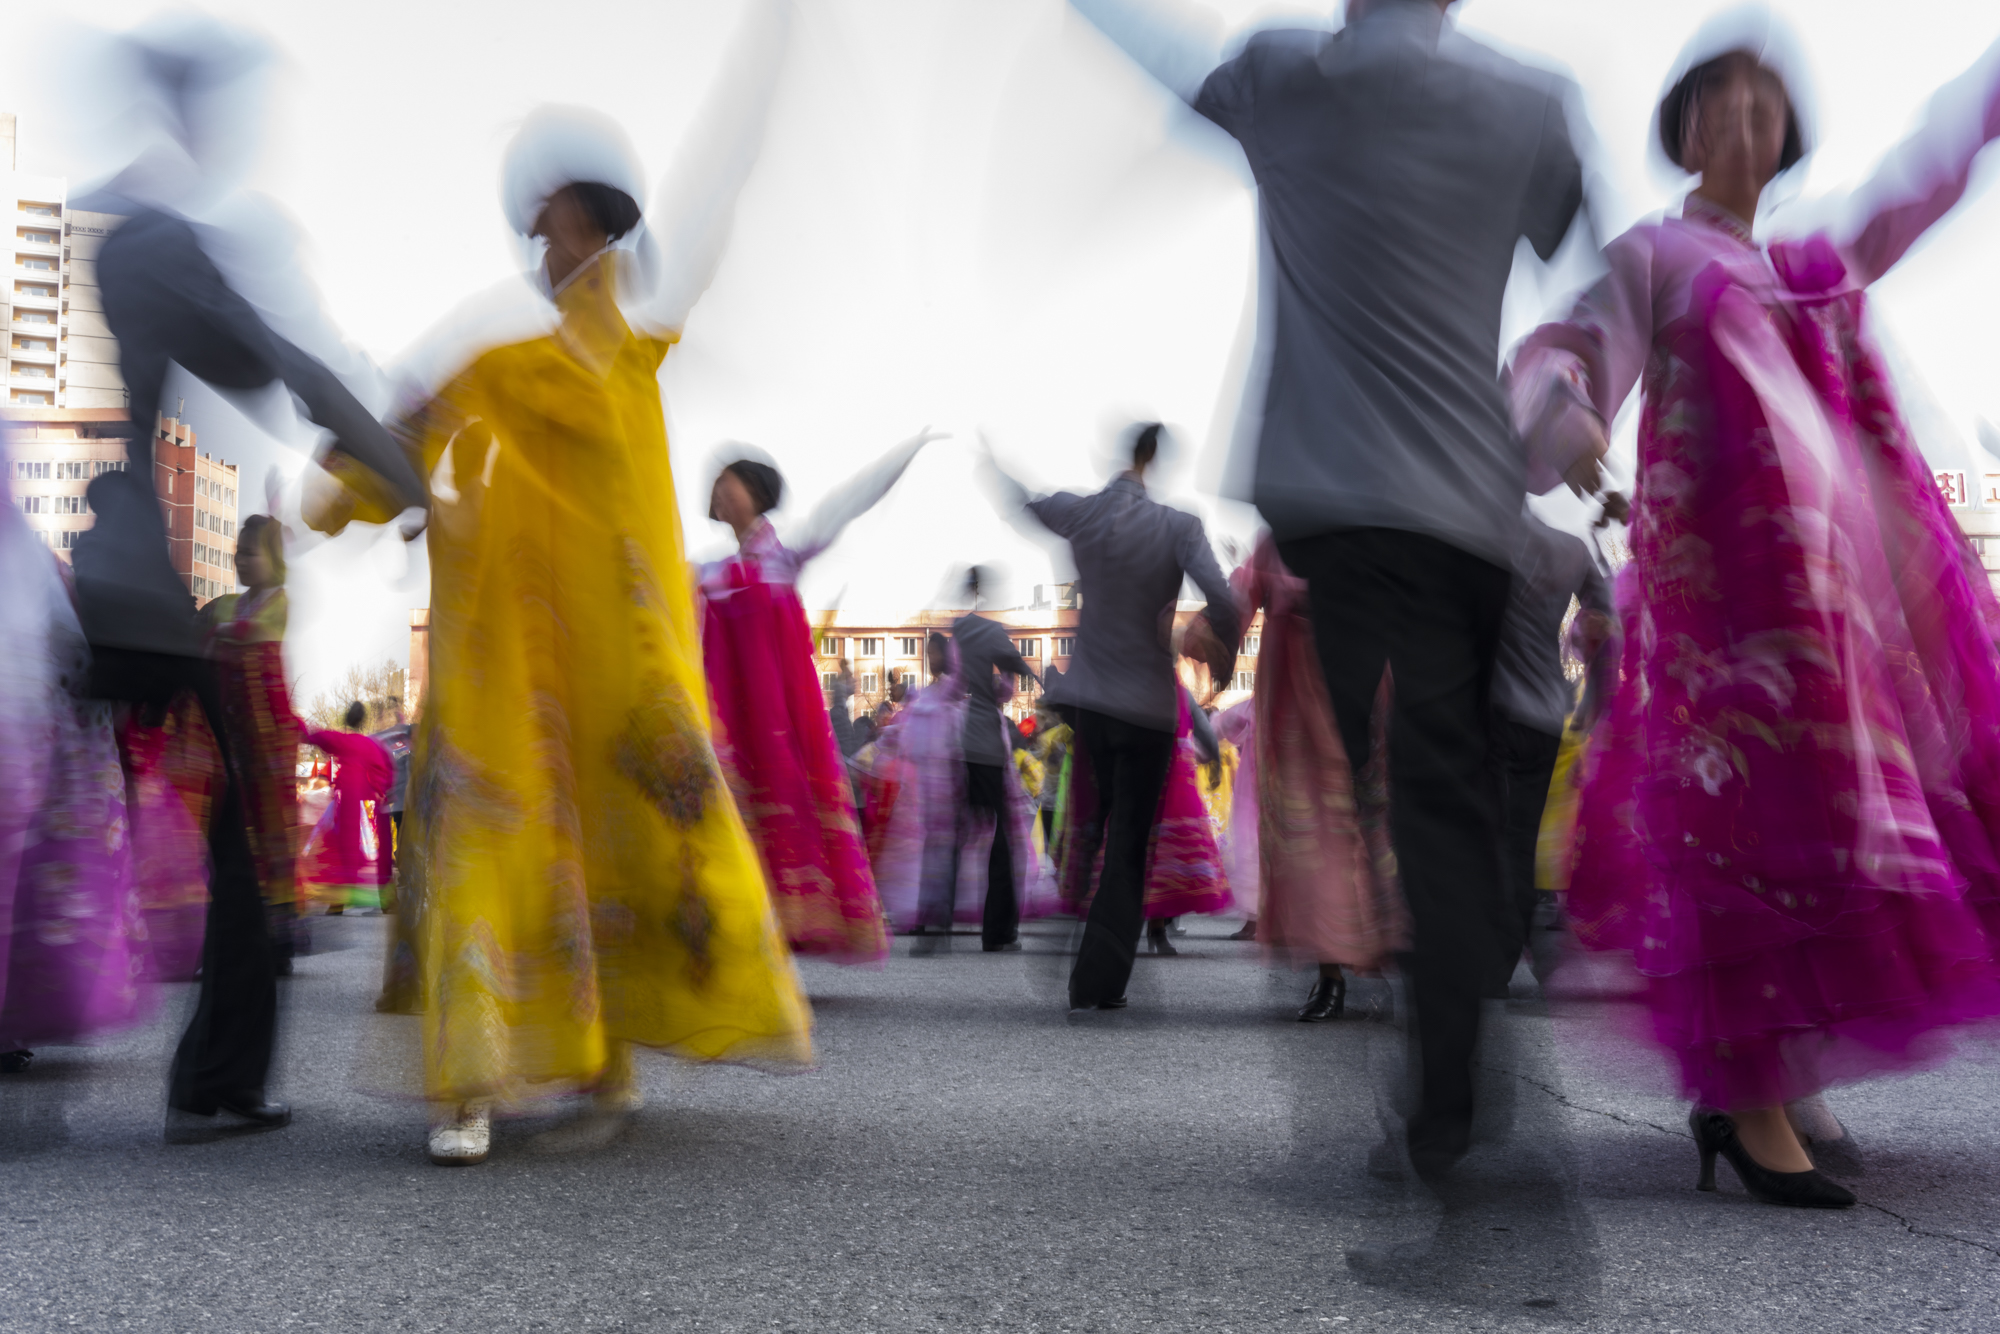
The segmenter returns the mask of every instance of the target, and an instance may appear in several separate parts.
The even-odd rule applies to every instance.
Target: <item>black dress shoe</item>
[[[1128,1007],[1127,996],[1121,995],[1114,999],[1092,1003],[1078,1001],[1073,998],[1069,1009],[1072,1014],[1084,1012],[1121,1010]]]
[[[983,952],[1018,952],[1023,948],[1018,938],[1004,942],[992,944],[982,944]]]
[[[26,1070],[31,1063],[33,1052],[24,1048],[0,1052],[0,1073],[18,1073]]]
[[[291,1119],[291,1108],[286,1104],[270,1101],[260,1092],[224,1096],[217,1099],[218,1109],[263,1126],[275,1128],[287,1125]]]
[[[1317,980],[1305,1003],[1298,1012],[1299,1022],[1314,1023],[1338,1017],[1343,1013],[1346,985],[1344,974],[1338,974],[1332,977],[1321,975]]]
[[[1712,1108],[1696,1107],[1689,1112],[1689,1124],[1697,1145],[1700,1163],[1697,1190],[1715,1191],[1714,1160],[1719,1153],[1729,1161],[1749,1194],[1764,1203],[1794,1207],[1833,1209],[1852,1207],[1857,1201],[1852,1193],[1815,1170],[1789,1173],[1773,1171],[1756,1162],[1738,1137],[1733,1120],[1725,1113]]]

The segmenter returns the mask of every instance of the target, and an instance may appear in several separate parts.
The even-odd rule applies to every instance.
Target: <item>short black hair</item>
[[[358,730],[367,717],[367,710],[363,703],[357,700],[350,703],[345,713],[344,719],[346,727],[350,730]]]
[[[723,471],[734,475],[745,488],[760,515],[777,507],[782,500],[784,485],[782,476],[775,467],[754,460],[740,459],[725,466]]]
[[[1132,444],[1132,466],[1134,470],[1142,470],[1150,465],[1157,455],[1160,433],[1164,428],[1161,422],[1140,423]]]
[[[638,225],[643,215],[639,206],[632,196],[615,187],[597,182],[574,182],[567,187],[596,227],[605,233],[608,240],[615,241],[631,231]]]
[[[1697,114],[1702,96],[1717,88],[1745,64],[1778,77],[1747,51],[1730,51],[1694,66],[1676,82],[1660,105],[1657,128],[1661,145],[1669,161],[1683,170],[1688,170],[1683,160],[1688,123]],[[1779,85],[1786,95],[1786,131],[1778,169],[1782,174],[1804,157],[1803,136],[1790,92],[1779,78]]]

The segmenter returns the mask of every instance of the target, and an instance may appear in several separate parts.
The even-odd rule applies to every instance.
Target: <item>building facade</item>
[[[78,536],[95,522],[85,492],[90,480],[101,473],[126,469],[131,426],[125,408],[65,408],[22,406],[5,411],[10,495],[34,531],[67,563]],[[174,417],[157,421],[154,445],[154,481],[166,521],[171,561],[200,604],[235,589],[234,552],[238,513],[238,468],[197,451],[194,428]]]
[[[8,330],[2,363],[8,407],[98,409],[121,409],[129,402],[118,368],[117,351],[105,321],[96,265],[100,245],[123,218],[73,207],[65,179],[17,172],[15,116],[0,112],[0,211],[8,219],[0,243],[7,279],[0,287],[0,322]]]
[[[843,662],[854,672],[853,715],[859,717],[890,699],[898,682],[920,687],[930,682],[924,658],[924,642],[932,633],[949,634],[951,624],[966,612],[962,610],[927,611],[894,623],[844,620],[838,611],[808,612],[815,633],[816,665],[828,705]],[[1076,650],[1082,594],[1075,584],[1037,586],[1034,602],[1024,608],[985,610],[980,613],[1008,628],[1020,653],[1045,680],[1051,668],[1067,673]],[[1233,677],[1216,696],[1215,705],[1221,709],[1249,696],[1254,686],[1257,655],[1261,646],[1262,616],[1260,611],[1244,635]],[[1042,690],[1032,678],[1016,678],[1014,697],[1003,708],[1009,718],[1018,721],[1035,712]],[[1206,698],[1211,687],[1209,669],[1181,660],[1182,679],[1199,698]],[[1184,603],[1175,611],[1176,628],[1182,627],[1200,611],[1201,603]]]

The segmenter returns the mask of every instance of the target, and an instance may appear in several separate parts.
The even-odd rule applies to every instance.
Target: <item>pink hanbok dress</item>
[[[1858,199],[1857,226],[1761,246],[1741,222],[1690,197],[1682,216],[1636,226],[1607,249],[1610,272],[1565,322],[1544,327],[1528,341],[1514,374],[1515,419],[1542,459],[1571,453],[1582,413],[1611,421],[1636,380],[1643,389],[1629,578],[1620,581],[1621,685],[1583,753],[1567,906],[1582,942],[1633,961],[1653,1036],[1675,1058],[1687,1094],[1724,1110],[1771,1105],[1934,1057],[1951,1027],[2000,1015],[2000,605],[1898,413],[1892,386],[1869,336],[1865,290],[1962,194],[1973,155],[2000,127],[1993,52],[1932,105],[1930,119]]]
[[[801,569],[826,543],[818,542],[797,552],[785,548],[768,522],[759,519],[736,555],[701,568],[704,661],[710,692],[716,752],[765,867],[777,916],[793,951],[852,963],[883,959],[889,948],[882,909],[857,817],[849,776],[835,740],[814,664],[812,636],[795,584]]]
[[[1388,776],[1386,770],[1387,680],[1376,700],[1372,752],[1358,784],[1334,719],[1310,625],[1305,584],[1285,567],[1268,532],[1230,578],[1247,623],[1260,607],[1264,614],[1249,728],[1254,743],[1242,762],[1238,788],[1255,792],[1262,888],[1257,900],[1258,939],[1274,952],[1301,964],[1338,964],[1363,972],[1377,971],[1408,940],[1408,926],[1388,833]]]
[[[1201,795],[1198,772],[1200,760],[1192,735],[1189,695],[1182,688],[1175,744],[1149,845],[1142,913],[1148,921],[1194,913],[1219,913],[1229,910],[1231,892],[1216,834]],[[1068,761],[1070,769],[1059,850],[1061,898],[1069,910],[1083,916],[1102,870],[1103,854],[1100,844],[1086,868],[1083,850],[1091,842],[1087,832],[1096,815],[1096,791],[1086,747],[1072,745]]]

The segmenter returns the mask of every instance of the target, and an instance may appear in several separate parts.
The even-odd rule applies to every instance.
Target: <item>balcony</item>
[[[60,257],[62,238],[59,232],[52,240],[46,240],[17,235],[12,238],[13,249],[18,253],[48,254]]]

